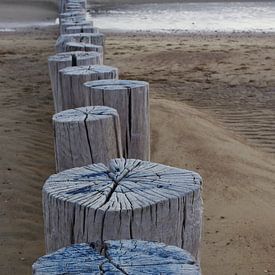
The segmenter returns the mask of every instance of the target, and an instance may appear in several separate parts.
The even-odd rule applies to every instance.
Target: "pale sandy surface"
[[[194,35],[174,36],[118,34],[107,34],[106,51],[106,63],[119,67],[122,78],[148,80],[151,86],[152,160],[197,171],[204,177],[204,227],[202,257],[203,274],[275,274],[275,161],[274,152],[275,76],[274,72],[275,54],[275,36],[271,35],[198,36]],[[44,181],[54,170],[53,141],[51,122],[53,106],[47,67],[47,57],[55,52],[53,47],[57,35],[57,31],[54,28],[15,33],[0,33],[0,205],[0,274],[30,274],[31,263],[43,253],[43,230],[41,204],[41,189]]]

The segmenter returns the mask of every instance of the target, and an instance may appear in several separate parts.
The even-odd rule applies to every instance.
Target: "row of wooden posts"
[[[56,174],[49,177],[43,188],[43,210],[45,229],[46,255],[38,259],[33,265],[33,274],[201,274],[199,263],[199,249],[201,236],[202,220],[201,177],[194,172],[150,162],[149,86],[147,82],[131,80],[120,80],[117,68],[104,65],[104,36],[91,22],[86,20],[86,0],[59,0],[59,9],[60,35],[56,43],[56,55],[49,57],[48,62],[54,102],[55,114],[53,118],[55,146]]]

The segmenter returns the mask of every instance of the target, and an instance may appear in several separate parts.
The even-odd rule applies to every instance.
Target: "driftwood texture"
[[[77,51],[84,51],[88,52],[92,51],[93,52],[97,52],[101,54],[101,64],[105,63],[104,62],[104,50],[102,46],[87,43],[75,42],[67,42],[65,46],[65,50],[66,52]]]
[[[62,100],[58,103],[60,103],[57,107],[58,112],[68,109],[76,108],[85,106],[84,101],[84,94],[83,90],[84,88],[83,84],[88,81],[98,80],[103,79],[118,79],[118,69],[113,67],[107,66],[93,65],[95,66],[86,66],[70,67],[63,69],[59,71],[59,76],[60,90]]]
[[[76,11],[72,11],[70,12],[60,13],[59,16],[60,19],[64,19],[72,17],[79,17],[84,19],[85,21],[86,17],[86,11],[80,11],[82,12]]]
[[[123,151],[123,156],[126,158],[134,158],[144,160],[150,160],[150,130],[149,107],[149,85],[147,82],[124,80],[101,80],[99,81],[93,81],[84,84],[84,91],[83,95],[85,99],[85,106],[96,105],[102,105],[109,106],[117,110],[119,114],[121,122],[121,127]]]
[[[201,232],[202,209],[201,200],[201,179],[199,175],[191,171],[175,168],[154,163],[130,159],[117,159],[109,161],[107,167],[103,164],[96,164],[64,171],[49,178],[43,188],[43,205],[46,245],[47,252],[51,252],[74,243],[103,241],[113,239],[137,239],[162,242],[171,245],[175,245],[189,251],[196,259],[198,255]]]
[[[94,27],[91,25],[83,25],[85,26],[81,25],[83,26],[75,26],[67,27],[65,33],[68,34],[85,33],[99,33],[99,29],[95,27]]]
[[[59,37],[56,43],[56,52],[64,52],[65,50],[66,43],[71,42],[81,42],[93,44],[101,46],[104,46],[104,35],[100,33],[79,33],[75,34],[64,34],[60,36]]]
[[[53,116],[55,143],[56,171],[58,172],[75,167],[83,166],[94,163],[106,163],[113,158],[120,158],[122,155],[122,151],[120,127],[119,117],[117,112],[115,109],[104,106],[92,106],[75,109],[67,110]]]
[[[80,20],[81,21],[76,21],[74,22],[70,21],[66,21],[61,24],[60,25],[60,33],[62,34],[66,34],[66,30],[68,27],[75,26],[93,26],[93,22],[86,21]]]
[[[86,0],[78,0],[72,1],[74,0],[58,0],[59,6],[59,13],[64,13],[66,10],[66,6],[72,4],[77,4],[81,5],[84,10],[86,10],[87,2]]]
[[[99,53],[91,52],[87,52],[78,51],[74,52],[60,53],[59,54],[52,56],[49,57],[48,60],[49,71],[54,102],[55,109],[56,113],[58,111],[58,107],[60,104],[59,102],[62,100],[60,90],[60,86],[58,74],[61,69],[72,66],[89,65],[94,65],[101,64],[102,62],[102,57]]]
[[[174,246],[167,246],[161,243],[140,241],[138,240],[122,240],[120,241],[106,241],[102,244],[90,243],[92,244],[77,244],[67,248],[63,248],[51,254],[41,257],[34,263],[32,267],[34,275],[42,275],[49,274],[53,275],[68,274],[119,274],[137,275],[144,274],[156,275],[160,274],[187,275],[201,275],[200,268],[195,262],[191,255],[186,251]]]

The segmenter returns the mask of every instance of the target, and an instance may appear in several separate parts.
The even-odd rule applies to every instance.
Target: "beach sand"
[[[152,160],[161,163],[194,170],[200,173],[204,180],[204,229],[202,243],[201,263],[204,274],[275,274],[275,213],[275,155],[274,125],[275,113],[275,76],[274,72],[275,54],[275,36],[271,35],[236,34],[232,35],[199,35],[119,34],[107,33],[105,64],[116,66],[120,69],[120,78],[145,80],[150,82],[151,96]],[[1,108],[0,129],[0,268],[1,274],[30,274],[33,261],[44,253],[43,226],[41,199],[41,189],[46,178],[54,172],[53,135],[51,121],[53,110],[52,95],[48,76],[47,57],[54,53],[54,44],[58,34],[56,27],[38,28],[14,33],[0,33],[0,104]]]

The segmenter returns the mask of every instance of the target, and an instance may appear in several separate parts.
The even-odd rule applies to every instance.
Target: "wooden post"
[[[85,52],[77,51],[75,52],[59,53],[59,54],[52,56],[51,55],[48,59],[49,71],[51,83],[53,94],[55,109],[56,112],[58,110],[57,106],[59,106],[60,97],[61,93],[59,92],[60,88],[58,73],[61,69],[72,66],[89,65],[94,65],[101,64],[102,60],[102,56],[98,53],[92,52]]]
[[[73,16],[75,17],[71,17],[63,18],[59,19],[60,26],[61,26],[65,23],[69,22],[74,23],[84,22],[86,21],[85,17],[81,16]]]
[[[117,112],[115,109],[104,106],[90,106],[80,108],[67,110],[54,115],[53,119],[55,138],[55,148],[56,170],[58,172],[71,168],[83,166],[94,163],[107,163],[113,158],[122,157],[122,151],[120,127],[119,117]]]
[[[197,259],[201,235],[202,212],[201,193],[201,177],[195,172],[144,161],[129,159],[116,159],[110,161],[107,166],[103,164],[96,164],[64,171],[49,178],[43,188],[43,205],[46,245],[47,252],[51,252],[74,243],[103,241],[111,239],[137,239],[162,242],[166,244],[178,246],[188,251]]]
[[[84,10],[86,9],[87,4],[86,0],[78,0],[74,1],[70,0],[59,0],[59,13],[64,13],[66,10],[66,5],[73,4],[77,4],[81,5]]]
[[[104,62],[104,50],[102,46],[87,43],[79,42],[69,42],[65,44],[65,50],[66,52],[79,51],[93,52],[97,52],[100,53],[101,57],[101,64],[105,63]]]
[[[60,94],[60,98],[62,98],[57,107],[58,112],[68,109],[76,108],[85,106],[84,102],[84,94],[83,90],[84,88],[83,84],[88,81],[98,80],[103,79],[118,79],[118,69],[113,67],[100,65],[95,65],[93,66],[84,66],[70,67],[63,69],[59,71],[60,91],[59,89]]]
[[[83,25],[85,26],[81,25],[83,26],[75,26],[67,27],[65,33],[68,34],[85,33],[99,33],[99,29],[95,27],[94,28],[91,24],[90,26],[88,25]]]
[[[62,25],[61,23],[60,26],[60,33],[62,34],[66,34],[66,30],[68,27],[75,26],[93,26],[93,22],[84,21],[82,20],[73,22],[71,21],[66,20],[68,21],[63,21]]]
[[[84,11],[81,12],[77,11],[74,11],[70,12],[60,13],[59,16],[60,19],[66,19],[72,17],[76,17],[83,18],[84,21],[86,18],[86,12]]]
[[[123,156],[126,158],[134,158],[144,160],[150,160],[150,125],[149,112],[149,85],[147,82],[124,80],[101,80],[99,81],[85,82],[83,96],[84,96],[85,106],[96,105],[103,105],[111,107],[117,110],[119,114],[121,122],[121,126],[123,151]]]
[[[106,241],[101,244],[94,243],[88,244],[76,244],[70,247],[63,248],[51,254],[41,257],[33,264],[32,269],[34,275],[53,274],[129,274],[133,275],[140,274],[160,274],[189,275],[201,275],[200,268],[191,255],[186,251],[174,246],[167,246],[161,243],[141,241],[137,240],[114,240]]]
[[[64,52],[66,43],[71,42],[83,42],[97,45],[104,46],[104,35],[101,33],[78,33],[76,34],[64,34],[60,36],[59,37],[56,43],[56,51],[59,52]]]

